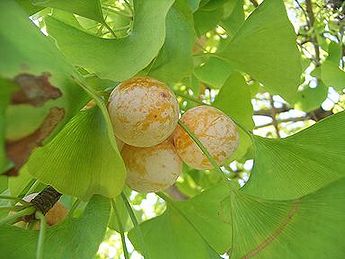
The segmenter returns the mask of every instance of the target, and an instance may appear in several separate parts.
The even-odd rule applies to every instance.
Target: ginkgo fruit
[[[221,111],[211,106],[198,106],[185,112],[181,118],[181,120],[200,141],[214,159],[220,165],[233,154],[239,144],[239,136],[234,122],[225,114]],[[174,143],[178,154],[187,165],[193,168],[201,170],[208,169],[212,169],[213,167],[207,157],[182,127],[178,126],[174,133]]]
[[[57,224],[61,222],[66,218],[68,214],[68,210],[62,203],[58,201],[59,202],[55,203],[53,207],[46,213],[45,217],[47,225],[52,226]],[[39,194],[37,193],[33,193],[28,195],[23,198],[24,201],[29,202],[33,199]],[[14,225],[20,227],[24,228],[27,224],[26,222],[20,221]],[[35,222],[33,229],[39,229],[39,222]]]
[[[136,147],[125,144],[122,150],[122,156],[126,166],[127,172],[127,176],[126,183],[134,190],[140,192],[154,192],[163,190],[174,184],[178,177],[182,171],[182,162],[180,158],[177,154],[174,146],[172,142],[167,140],[155,146],[143,148],[141,147]]]
[[[139,147],[148,147],[156,145],[162,142],[170,136],[176,127],[179,115],[179,109],[177,100],[173,92],[163,83],[149,77],[136,77],[123,82],[114,89],[111,94],[109,100],[108,109],[114,131],[115,136],[127,144]]]

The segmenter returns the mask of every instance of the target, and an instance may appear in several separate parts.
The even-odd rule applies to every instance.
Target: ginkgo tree
[[[106,258],[98,249],[113,235],[119,236],[120,247],[115,258],[167,258],[171,259],[246,258],[345,258],[342,235],[345,231],[345,100],[344,96],[345,80],[345,2],[332,0],[262,0],[73,0],[1,0],[0,8],[0,255],[5,258]],[[155,196],[154,215],[145,216],[144,201]]]

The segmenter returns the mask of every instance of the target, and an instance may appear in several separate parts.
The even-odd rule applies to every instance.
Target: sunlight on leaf
[[[61,192],[84,199],[88,199],[92,194],[100,194],[110,198],[113,198],[121,192],[124,186],[125,174],[125,168],[122,160],[117,150],[113,149],[108,138],[106,125],[102,115],[99,109],[96,107],[89,110],[84,110],[77,114],[59,133],[54,139],[45,146],[36,150],[31,157],[27,164],[29,172],[35,177],[44,183],[49,184]]]

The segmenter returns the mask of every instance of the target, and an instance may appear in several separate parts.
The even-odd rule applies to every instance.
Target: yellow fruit
[[[178,103],[174,94],[164,83],[148,77],[136,77],[121,83],[112,92],[109,100],[108,109],[114,130],[115,136],[127,144],[139,147],[149,147],[160,143],[169,137],[176,127],[179,115]]]
[[[192,131],[205,147],[219,165],[220,165],[233,154],[239,143],[239,136],[234,122],[225,114],[216,108],[209,106],[199,106],[185,112],[181,118],[181,121]],[[174,133],[174,143],[178,154],[185,163],[191,167],[200,170],[213,168],[207,157],[202,152],[200,149],[183,129],[179,125]]]
[[[57,224],[61,222],[67,217],[68,211],[62,204],[61,202],[57,202],[46,214],[45,217],[47,225],[52,226]],[[37,193],[33,193],[23,198],[23,200],[29,202],[33,199],[39,194]],[[25,228],[27,224],[26,222],[20,221],[14,225],[22,228]],[[39,229],[39,222],[38,222],[34,224],[34,229]]]
[[[126,183],[134,190],[141,192],[154,192],[163,190],[174,184],[178,177],[182,171],[182,162],[177,154],[173,145],[169,140],[167,140],[155,146],[144,148],[136,147],[125,144],[122,150],[122,156],[126,166],[127,172],[127,176]]]

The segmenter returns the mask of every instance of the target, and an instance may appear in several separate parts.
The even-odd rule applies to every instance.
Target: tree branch
[[[316,65],[319,66],[320,64],[320,53],[319,44],[317,38],[315,34],[314,23],[315,25],[315,17],[313,12],[312,1],[310,0],[305,0],[306,6],[306,11],[308,16],[309,22],[309,29],[312,30],[313,35],[311,38],[311,43],[313,44],[315,52]]]

